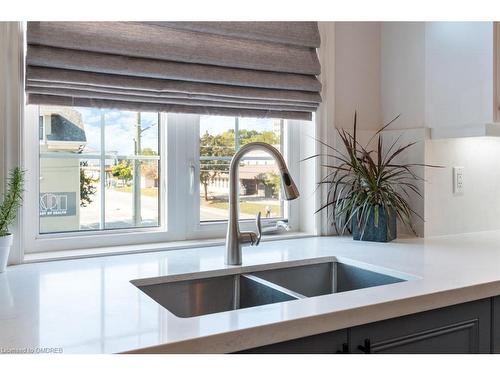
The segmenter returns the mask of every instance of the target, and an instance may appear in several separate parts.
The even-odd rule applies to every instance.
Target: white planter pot
[[[10,234],[6,236],[0,236],[0,273],[4,272],[6,269],[8,259],[12,243],[13,243],[13,236],[14,235]]]

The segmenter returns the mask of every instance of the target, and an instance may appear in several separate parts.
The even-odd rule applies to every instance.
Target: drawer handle
[[[370,339],[365,339],[364,341],[364,345],[358,345],[358,349],[362,352],[366,354],[370,354],[371,352],[371,344]]]

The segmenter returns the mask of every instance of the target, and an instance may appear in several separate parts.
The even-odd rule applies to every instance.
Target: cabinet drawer
[[[490,299],[476,301],[401,317],[368,324],[351,328],[350,333],[350,349],[352,353],[429,353],[490,353]]]
[[[242,354],[333,354],[340,352],[348,348],[342,346],[347,344],[347,330],[339,330],[331,332],[305,337],[283,342],[245,350],[240,352]]]

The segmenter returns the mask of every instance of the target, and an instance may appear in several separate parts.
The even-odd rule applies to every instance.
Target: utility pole
[[[142,153],[141,144],[142,129],[141,122],[141,114],[139,111],[137,114],[136,128],[135,145],[135,153],[133,175],[133,217],[135,226],[141,226],[142,222],[141,211],[141,164],[138,158]]]

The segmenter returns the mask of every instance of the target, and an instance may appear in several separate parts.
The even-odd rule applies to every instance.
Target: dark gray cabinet
[[[500,296],[492,298],[492,310],[491,308],[492,316],[492,328],[491,326],[492,334],[492,353],[500,354]]]
[[[239,352],[242,354],[334,354],[348,351],[348,335],[347,330],[339,330],[337,331],[329,332],[302,338],[255,348]]]
[[[490,353],[490,299],[476,301],[387,320],[350,328],[350,353],[403,353],[407,354],[430,353]]]
[[[492,342],[492,327],[491,310],[495,311],[495,317],[499,322],[493,325],[495,329],[493,342],[496,342],[495,350],[500,352],[500,298],[495,298],[493,302],[490,298],[409,315],[345,329],[297,339],[242,351],[241,353],[272,353],[276,354],[321,353],[325,354],[344,353],[403,353],[408,354],[429,353],[490,353]]]

